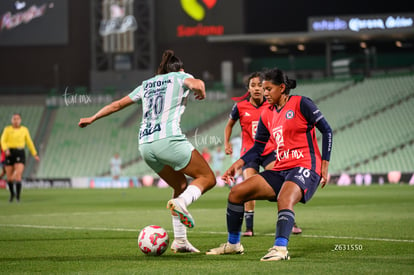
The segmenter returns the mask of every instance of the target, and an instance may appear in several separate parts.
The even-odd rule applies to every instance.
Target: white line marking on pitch
[[[13,224],[0,224],[0,227],[19,227],[26,228],[47,229],[56,229],[61,230],[59,229],[66,230],[82,230],[103,231],[112,231],[131,232],[135,232],[139,229],[135,229],[115,228],[110,228],[92,227],[62,226],[55,226],[37,225],[33,225]]]
[[[103,231],[107,231],[130,232],[136,232],[140,230],[139,228],[135,229],[119,228],[93,227],[64,226],[57,226],[39,225],[17,224],[0,224],[0,227],[16,227],[29,228],[46,229],[69,230],[80,230]],[[397,242],[414,243],[414,240],[399,239],[381,238],[360,237],[344,236],[327,236],[311,235],[301,234],[300,237],[309,238],[339,239],[363,240],[370,241]],[[194,233],[209,234],[222,234],[224,235],[228,232],[216,232],[198,231]],[[262,234],[264,235],[271,236],[275,235],[272,233]]]

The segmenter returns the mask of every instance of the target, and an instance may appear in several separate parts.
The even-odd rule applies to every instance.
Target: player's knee
[[[277,201],[279,209],[293,209],[293,206],[298,202],[292,197],[294,196],[290,196],[282,195],[283,196],[279,196]]]
[[[216,184],[216,179],[213,172],[212,171],[208,173],[205,176],[205,180],[207,189],[209,189],[213,188]]]
[[[241,191],[243,190],[239,188],[238,189],[238,185],[236,185],[232,187],[228,196],[228,201],[235,204],[243,204],[245,201],[244,196]]]

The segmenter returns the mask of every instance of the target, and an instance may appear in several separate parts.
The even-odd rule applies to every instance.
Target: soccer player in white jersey
[[[182,61],[176,56],[172,50],[166,50],[163,54],[161,62],[155,76],[145,81],[128,95],[119,100],[113,102],[104,107],[91,117],[81,118],[78,125],[83,128],[97,120],[120,110],[138,101],[142,100],[143,115],[138,137],[139,141],[139,149],[144,160],[155,172],[173,188],[173,199],[168,201],[167,206],[171,211],[174,234],[174,240],[170,248],[175,252],[200,252],[187,239],[186,227],[190,228],[194,227],[194,220],[186,207],[196,200],[204,193],[215,186],[216,180],[213,172],[202,156],[185,137],[180,128],[180,122],[181,116],[184,112],[190,90],[194,93],[196,99],[201,100],[206,96],[204,82],[184,72]],[[192,177],[193,181],[189,185],[185,175]]]

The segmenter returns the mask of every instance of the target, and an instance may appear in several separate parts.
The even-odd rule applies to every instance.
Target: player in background
[[[112,179],[112,186],[114,187],[118,186],[120,177],[121,177],[122,165],[122,160],[119,154],[120,153],[115,153],[113,157],[110,160],[110,172]]]
[[[173,188],[173,199],[168,201],[167,206],[171,211],[175,239],[170,248],[175,252],[200,252],[187,239],[186,227],[194,228],[194,220],[186,208],[204,193],[215,186],[216,180],[213,172],[202,156],[187,139],[180,129],[180,122],[187,100],[190,91],[194,92],[195,98],[201,100],[206,97],[204,81],[195,78],[191,75],[184,72],[182,61],[176,56],[172,50],[166,50],[163,54],[161,62],[155,76],[143,82],[127,96],[104,107],[91,117],[80,119],[79,126],[85,127],[97,120],[142,100],[143,115],[139,132],[139,148],[141,155],[148,165],[169,185]],[[186,175],[192,177],[193,181],[188,185]]]
[[[274,245],[269,249],[267,254],[261,258],[261,261],[277,261],[290,259],[287,248],[289,239],[295,220],[294,206],[299,202],[305,203],[310,200],[320,184],[324,187],[328,178],[328,168],[332,145],[332,130],[317,106],[309,98],[302,96],[290,96],[288,92],[296,87],[296,81],[289,79],[283,71],[276,68],[266,71],[263,75],[263,81],[264,95],[271,106],[263,111],[258,126],[254,146],[228,169],[222,179],[228,181],[232,181],[236,171],[245,164],[259,158],[271,136],[275,138],[276,161],[273,169],[264,171],[245,180],[231,189],[228,198],[228,204],[226,213],[228,234],[227,242],[216,248],[210,249],[206,254],[210,255],[231,254],[244,254],[244,249],[240,242],[241,230],[244,211],[244,202],[252,200],[264,200],[277,201],[278,213]],[[315,126],[322,134],[322,156],[320,153],[316,137]]]
[[[237,98],[231,98],[237,102],[233,107],[227,124],[224,131],[225,153],[229,155],[234,153],[230,139],[234,125],[239,121],[242,132],[242,145],[240,155],[241,158],[254,144],[254,139],[260,115],[264,109],[270,107],[269,103],[265,100],[264,93],[262,86],[261,72],[254,72],[249,75],[247,81],[248,92],[244,96]],[[242,168],[243,178],[246,179],[260,172],[260,165],[266,170],[273,169],[276,157],[274,149],[275,145],[274,139],[270,138],[263,152],[259,158],[251,162],[245,164]],[[253,236],[255,200],[244,203],[244,216],[246,224],[246,230],[242,236]],[[303,231],[294,224],[291,233],[298,234]]]
[[[11,125],[5,127],[1,136],[1,146],[5,153],[6,158],[5,161],[5,167],[8,187],[10,194],[9,202],[12,202],[16,197],[16,201],[19,202],[22,188],[22,176],[25,166],[25,146],[27,145],[31,153],[37,162],[40,160],[30,135],[28,128],[20,124],[22,120],[20,114],[14,113],[11,120]],[[14,190],[14,185],[16,186],[16,190]]]
[[[0,142],[0,163],[1,167],[0,178],[1,180],[6,174],[5,164],[6,165],[5,159],[6,159],[5,153],[2,149],[1,144]]]

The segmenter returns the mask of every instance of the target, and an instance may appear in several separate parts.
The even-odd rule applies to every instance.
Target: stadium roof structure
[[[351,33],[348,31],[338,31],[334,33],[299,32],[283,33],[244,34],[240,34],[216,36],[208,36],[207,41],[211,43],[234,43],[257,44],[267,44],[288,45],[302,43],[333,43],[342,42],[365,41],[406,40],[414,38],[414,29],[400,30],[379,30],[355,33]]]
[[[207,36],[207,42],[212,43],[228,43],[242,45],[255,45],[284,46],[304,44],[325,45],[326,65],[326,72],[328,76],[331,75],[331,67],[332,45],[340,43],[369,42],[373,44],[388,41],[395,41],[402,45],[407,41],[412,45],[412,41],[414,38],[414,14],[382,15],[375,15],[336,16],[324,17],[312,17],[308,18],[308,32],[270,33],[238,34],[233,34],[218,36]]]

